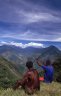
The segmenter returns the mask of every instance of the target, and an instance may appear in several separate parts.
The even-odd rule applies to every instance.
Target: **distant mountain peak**
[[[52,45],[48,47],[50,50],[59,51],[61,51],[55,46]]]
[[[53,45],[52,45],[48,47],[54,48],[58,48]]]

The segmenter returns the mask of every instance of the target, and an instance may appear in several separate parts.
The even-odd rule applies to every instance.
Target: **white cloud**
[[[40,7],[38,4],[31,4],[30,2],[26,2],[26,0],[10,0],[12,1],[8,0],[0,0],[0,20],[4,22],[15,23],[30,23],[42,21],[48,21],[57,22],[61,22],[61,18],[56,16],[55,14],[55,16],[51,13],[59,14],[60,17],[60,13],[56,11],[56,12],[45,7],[41,5]],[[44,10],[43,12],[41,11]],[[27,10],[28,8],[28,12]]]
[[[22,40],[26,40],[35,42],[36,41],[54,41],[52,42],[56,41],[61,42],[61,34],[47,35],[49,34],[40,34],[37,32],[32,32],[29,30],[26,32],[24,32],[20,34],[4,34],[1,36],[0,37],[1,38],[11,38],[9,39],[13,38],[15,41],[15,39]]]
[[[39,22],[44,21],[57,22],[61,22],[61,18],[53,15],[52,13],[42,12],[28,12],[21,10],[23,11],[18,11],[18,13],[19,17],[23,17],[23,20],[21,20],[22,22],[27,23]]]
[[[61,38],[60,37],[56,39],[55,40],[55,41],[60,42],[61,42]]]
[[[31,42],[26,44],[14,42],[5,42],[1,41],[0,44],[0,46],[5,45],[12,45],[23,48],[32,47],[38,48],[43,47],[45,46],[41,43],[39,43]]]

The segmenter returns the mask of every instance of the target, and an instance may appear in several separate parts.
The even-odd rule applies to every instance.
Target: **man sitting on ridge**
[[[26,66],[28,69],[28,70],[23,77],[22,80],[18,80],[15,85],[14,88],[15,89],[17,89],[20,85],[24,88],[27,93],[32,94],[35,90],[39,90],[40,89],[40,85],[39,78],[37,70],[33,68],[33,64],[32,61],[28,61],[26,64]]]

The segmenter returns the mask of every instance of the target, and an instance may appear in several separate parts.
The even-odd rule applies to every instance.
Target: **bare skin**
[[[37,59],[36,60],[37,63],[40,67],[42,65],[42,61],[41,61]]]

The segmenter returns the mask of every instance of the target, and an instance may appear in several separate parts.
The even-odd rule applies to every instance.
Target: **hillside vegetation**
[[[59,83],[54,82],[50,84],[41,83],[40,86],[40,91],[36,91],[33,95],[30,96],[61,96],[61,84]],[[8,89],[3,90],[5,89],[0,89],[0,96],[28,96],[30,95],[26,94],[24,90],[20,88],[15,91],[12,89],[8,88]]]
[[[13,82],[17,80],[17,78],[18,80],[20,76],[16,69],[17,68],[13,65],[15,64],[13,64],[2,57],[0,57],[0,87],[2,87],[6,88],[12,86],[10,85],[14,83]]]
[[[58,59],[53,63],[54,69],[55,70],[54,73],[54,80],[60,82],[61,82],[61,56],[60,58],[56,58]]]

